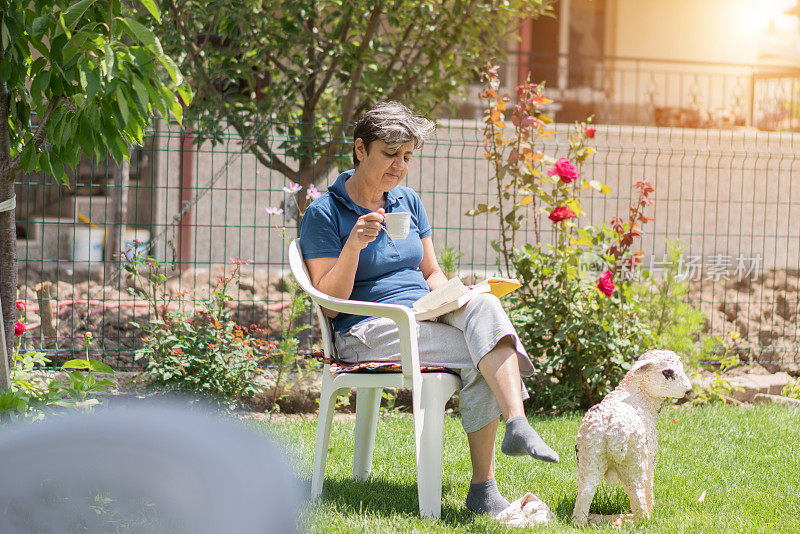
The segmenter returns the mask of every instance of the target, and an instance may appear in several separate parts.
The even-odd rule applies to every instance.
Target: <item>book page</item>
[[[455,301],[460,297],[468,292],[469,290],[458,277],[454,277],[447,282],[416,301],[413,305],[413,310],[419,313],[435,309],[446,303]]]

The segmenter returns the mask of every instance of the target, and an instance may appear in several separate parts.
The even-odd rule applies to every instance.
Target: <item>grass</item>
[[[656,507],[652,518],[626,530],[672,533],[682,532],[769,533],[800,531],[800,412],[785,407],[761,405],[749,409],[717,405],[685,409],[672,407],[662,410],[659,426],[660,440],[655,485]],[[336,421],[333,426],[323,500],[310,505],[302,517],[302,532],[516,532],[488,518],[470,513],[464,505],[470,474],[467,441],[457,418],[446,419],[442,514],[440,520],[421,520],[418,515],[413,454],[413,422],[409,414],[388,414],[379,422],[372,476],[366,483],[351,480],[353,421]],[[546,464],[529,459],[497,455],[496,474],[501,492],[512,501],[530,490],[549,504],[558,518],[557,524],[532,531],[577,532],[569,522],[576,494],[574,445],[580,414],[532,420],[533,427],[562,455],[560,464]],[[301,476],[308,480],[311,469],[316,424],[315,420],[263,424],[263,428],[282,442]],[[591,512],[620,513],[631,511],[622,488],[610,488],[602,483],[595,498]],[[610,527],[593,528],[590,532],[617,532]],[[496,448],[502,436],[502,424]]]

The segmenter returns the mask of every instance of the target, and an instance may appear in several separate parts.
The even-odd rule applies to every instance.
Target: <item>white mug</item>
[[[391,239],[405,239],[408,235],[410,230],[411,212],[392,212],[384,214],[384,223],[387,234]]]

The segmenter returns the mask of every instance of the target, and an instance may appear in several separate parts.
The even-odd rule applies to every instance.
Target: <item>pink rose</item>
[[[25,325],[18,321],[15,324],[14,330],[15,336],[21,336],[25,331]]]
[[[547,172],[548,176],[552,176],[557,174],[564,183],[568,184],[580,177],[577,167],[566,158],[560,158],[556,163],[554,167]]]
[[[585,134],[589,139],[594,138],[597,129],[591,126],[586,126],[585,129]]]
[[[602,274],[597,285],[598,288],[605,296],[610,297],[615,289],[614,284],[612,280],[613,275],[610,270],[605,270]]]
[[[22,311],[24,311],[26,307],[24,302],[20,300],[16,301],[16,309]]]
[[[562,221],[566,219],[574,218],[576,216],[574,212],[569,208],[565,206],[559,206],[554,209],[549,216],[549,219],[555,223]]]

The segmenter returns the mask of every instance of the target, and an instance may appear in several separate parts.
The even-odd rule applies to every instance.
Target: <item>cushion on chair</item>
[[[316,351],[310,356],[330,365],[329,371],[334,375],[345,373],[398,373],[402,372],[402,365],[398,362],[365,362],[354,364],[344,362],[330,358],[324,356],[324,352],[320,351]],[[438,366],[420,366],[421,372],[447,372],[458,376],[458,373],[453,370]]]

